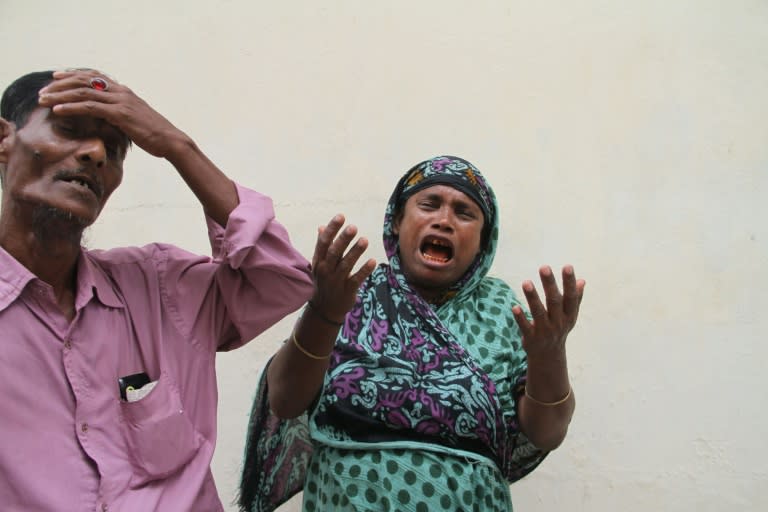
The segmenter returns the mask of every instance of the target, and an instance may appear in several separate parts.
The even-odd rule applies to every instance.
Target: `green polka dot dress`
[[[495,465],[490,461],[477,458],[467,459],[444,453],[396,449],[374,450],[347,450],[329,447],[323,447],[316,450],[311,461],[304,489],[303,508],[304,512],[460,512],[507,512],[512,510],[508,485]]]

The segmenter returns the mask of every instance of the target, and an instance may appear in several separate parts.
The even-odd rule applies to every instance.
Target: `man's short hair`
[[[0,116],[6,120],[14,123],[19,130],[26,122],[31,112],[38,107],[38,94],[41,89],[53,81],[53,71],[43,71],[26,74],[14,81],[4,92],[0,104]]]

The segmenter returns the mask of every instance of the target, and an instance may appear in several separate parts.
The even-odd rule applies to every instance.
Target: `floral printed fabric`
[[[513,482],[533,470],[544,457],[518,429],[516,403],[526,371],[525,355],[511,307],[519,303],[511,289],[503,281],[486,276],[495,255],[498,232],[497,204],[493,193],[476,167],[457,157],[438,157],[415,166],[400,181],[388,203],[384,224],[384,245],[390,264],[380,264],[361,289],[355,306],[347,316],[339,334],[324,388],[311,416],[285,422],[270,421],[268,407],[253,408],[245,466],[259,470],[243,481],[244,508],[255,511],[271,510],[301,488],[298,475],[306,471],[309,447],[304,440],[308,429],[315,449],[356,450],[364,467],[374,467],[373,454],[382,449],[432,452],[465,461],[467,451],[497,467],[502,481]],[[410,288],[401,270],[396,236],[392,232],[393,219],[410,192],[434,184],[448,184],[465,192],[482,206],[486,222],[485,248],[458,283],[448,291],[441,306],[435,309]],[[307,480],[318,488],[324,480],[322,476]],[[292,445],[275,441],[282,438],[295,440]],[[258,395],[265,396],[264,385]]]

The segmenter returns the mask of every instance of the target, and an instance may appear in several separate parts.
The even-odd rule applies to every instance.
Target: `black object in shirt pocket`
[[[152,390],[143,398],[134,402],[121,402],[129,458],[133,467],[132,488],[139,487],[149,482],[169,477],[178,471],[193,458],[201,446],[203,439],[186,415],[177,386],[171,377],[163,371]]]

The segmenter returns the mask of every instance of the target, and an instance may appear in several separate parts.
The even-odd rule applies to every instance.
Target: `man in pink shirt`
[[[308,262],[291,246],[286,230],[275,220],[271,199],[230,181],[188,137],[126,87],[94,70],[31,73],[17,80],[4,93],[0,107],[0,179],[2,183],[2,209],[0,213],[0,372],[3,382],[0,397],[0,509],[4,511],[222,511],[209,466],[215,445],[217,392],[214,359],[216,351],[239,347],[306,302],[314,288]],[[131,142],[149,153],[170,162],[202,204],[206,216],[213,257],[201,256],[164,243],[102,251],[81,249],[82,231],[94,222],[122,178],[124,158]]]

